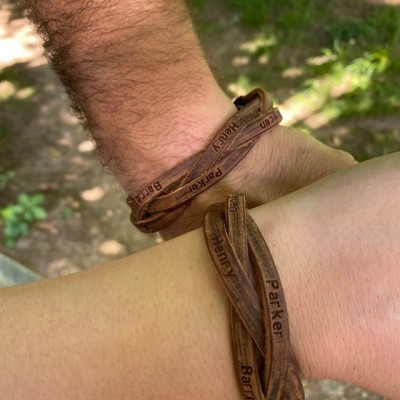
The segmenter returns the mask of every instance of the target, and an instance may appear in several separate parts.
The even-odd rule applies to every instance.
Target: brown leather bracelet
[[[239,111],[221,127],[208,145],[206,149],[188,158],[149,184],[137,194],[128,196],[127,201],[132,210],[131,215],[131,222],[143,232],[153,232],[169,226],[183,211],[190,200],[222,179],[250,150],[261,135],[280,123],[282,118],[278,109],[272,107],[272,101],[262,89],[255,89],[247,95],[237,98],[234,103]]]
[[[226,205],[218,204],[210,207],[205,215],[204,230],[209,251],[230,301],[231,328],[237,375],[245,400],[278,400],[283,399],[304,400],[304,393],[301,381],[297,371],[297,365],[290,349],[288,316],[282,287],[276,267],[269,249],[256,225],[246,210],[244,195],[229,195]]]

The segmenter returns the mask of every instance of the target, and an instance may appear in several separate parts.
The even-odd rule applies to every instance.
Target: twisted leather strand
[[[250,150],[261,135],[280,123],[282,118],[278,109],[272,107],[272,102],[266,93],[260,89],[255,89],[247,95],[237,98],[234,103],[239,111],[220,128],[206,149],[188,158],[148,185],[140,192],[135,195],[128,195],[127,202],[132,209],[130,221],[140,230],[147,233],[157,231],[170,225],[183,211],[190,200],[222,179]]]
[[[290,351],[289,336],[289,328],[286,305],[279,276],[270,251],[255,223],[247,212],[244,195],[229,195],[226,205],[218,204],[210,207],[205,215],[204,230],[209,251],[230,301],[231,328],[237,375],[245,400],[304,400],[304,393],[301,381],[297,371],[297,365]]]

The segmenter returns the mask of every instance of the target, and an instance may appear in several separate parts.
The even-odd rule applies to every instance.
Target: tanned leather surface
[[[279,276],[271,254],[257,226],[246,210],[246,203],[244,195],[229,195],[226,205],[218,204],[210,207],[205,215],[204,230],[209,251],[230,301],[231,328],[237,376],[245,399],[253,400],[304,400],[304,393],[296,362],[290,350],[289,323],[283,291]]]
[[[278,109],[272,107],[272,101],[262,89],[255,89],[247,95],[237,98],[234,103],[239,111],[221,127],[205,149],[185,160],[149,184],[137,194],[128,196],[127,201],[132,210],[131,215],[131,222],[143,232],[154,232],[166,227],[178,218],[192,198],[212,186],[224,177],[250,150],[261,135],[280,123],[282,118]]]

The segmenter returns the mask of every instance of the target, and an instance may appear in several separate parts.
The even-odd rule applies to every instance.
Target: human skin
[[[203,55],[186,8],[182,0],[135,0],[131,1],[113,0],[105,2],[100,0],[20,0],[21,4],[42,34],[49,59],[65,85],[79,116],[83,119],[95,141],[105,164],[113,173],[128,194],[134,194],[147,184],[187,157],[203,149],[217,130],[235,111],[233,104],[217,84]],[[354,163],[353,159],[349,154],[329,148],[300,131],[280,126],[264,135],[240,164],[223,180],[205,193],[197,197],[174,225],[163,232],[164,237],[171,237],[199,226],[205,205],[223,200],[227,193],[235,191],[246,194],[250,205],[254,207],[296,190],[330,173]]]
[[[235,376],[230,342],[228,302],[208,254],[202,231],[197,230],[146,251],[95,269],[56,279],[0,290],[0,319],[3,327],[0,345],[0,391],[3,397],[11,400],[122,399],[241,399]],[[302,377],[311,379],[330,378],[342,380],[362,386],[395,400],[400,398],[400,336],[400,231],[399,182],[400,152],[343,170],[297,192],[251,211],[270,248],[280,275],[287,303],[293,352],[298,360]]]
[[[113,269],[105,268],[57,281],[3,291],[2,318],[10,328],[4,339],[1,390],[11,398],[134,398],[239,398],[232,371],[225,298],[216,282],[198,232],[182,238],[189,243],[176,241],[148,253],[121,261]],[[234,112],[230,101],[216,84],[204,60],[183,6],[179,2],[163,1],[78,1],[32,0],[25,2],[50,39],[47,43],[56,67],[80,108],[107,164],[127,192],[133,192],[181,160],[204,147],[213,131]],[[350,381],[395,398],[399,396],[398,384],[394,380],[399,371],[394,355],[400,353],[393,326],[397,328],[393,290],[399,285],[389,260],[385,282],[376,278],[376,270],[367,272],[342,249],[329,242],[343,237],[339,227],[332,223],[336,214],[325,211],[311,192],[306,201],[291,196],[300,211],[290,212],[291,206],[265,206],[265,229],[279,264],[288,299],[294,349],[305,377],[331,377]],[[195,200],[186,214],[167,234],[173,235],[199,224],[198,214],[206,202],[224,199],[226,193],[239,190],[246,193],[252,206],[279,197],[353,162],[350,156],[329,149],[295,130],[278,128],[263,137],[246,159],[219,185]],[[377,309],[382,316],[386,308],[393,311],[394,318],[380,317],[378,325],[368,311]],[[370,253],[371,246],[366,242],[365,262],[377,269],[381,266]],[[380,221],[361,215],[367,232]],[[339,197],[331,207],[339,214],[344,208]],[[320,226],[313,213],[319,210],[326,223]],[[398,256],[398,244],[389,243],[390,254]],[[363,241],[349,241],[353,249],[363,249]],[[356,226],[344,224],[350,240]],[[286,227],[284,215],[292,217],[293,227]],[[360,296],[350,296],[361,281]],[[205,375],[206,382],[195,381]],[[303,254],[302,246],[311,246]],[[376,287],[383,291],[374,296]]]

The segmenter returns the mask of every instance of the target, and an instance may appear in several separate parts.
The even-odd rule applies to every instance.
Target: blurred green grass
[[[26,111],[26,107],[29,103],[30,97],[34,95],[36,91],[34,85],[25,74],[24,75],[18,67],[14,65],[6,68],[0,69],[0,104],[3,111],[12,111],[17,112],[18,110],[22,111]]]
[[[202,38],[217,76],[225,90],[233,97],[259,86],[268,90],[288,115],[286,122],[314,135],[329,144],[342,147],[354,154],[360,161],[400,149],[400,133],[399,129],[400,111],[400,5],[372,4],[365,0],[288,0],[284,2],[273,0],[227,0],[221,3],[210,0],[188,0]],[[29,112],[31,101],[37,89],[28,78],[25,70],[16,65],[0,70],[0,106],[4,112],[19,114]],[[8,148],[7,144],[12,136],[5,117],[0,122],[0,138],[4,152]],[[386,118],[391,118],[391,123],[385,123]]]
[[[340,1],[336,0],[289,0],[282,2],[271,0],[227,0],[223,5],[209,0],[193,0],[190,4],[196,18],[199,29],[208,50],[226,45],[226,50],[213,61],[223,77],[222,84],[233,97],[258,86],[266,88],[280,104],[288,108],[291,124],[313,134],[329,144],[340,146],[353,153],[360,161],[400,149],[400,133],[394,117],[400,119],[400,5],[374,4],[359,0]],[[381,121],[387,117],[391,117],[391,127]],[[227,45],[230,31],[233,41]],[[366,118],[371,124],[362,123]]]

